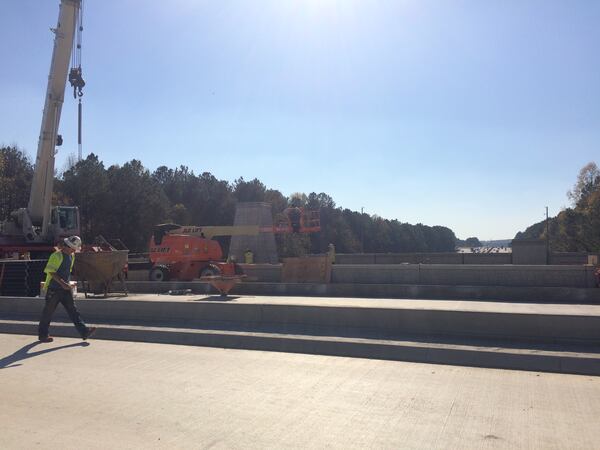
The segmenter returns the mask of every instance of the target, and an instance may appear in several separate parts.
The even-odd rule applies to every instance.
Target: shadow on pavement
[[[58,347],[53,347],[38,351],[30,352],[29,351],[38,345],[42,344],[39,342],[34,342],[26,345],[12,354],[0,359],[0,369],[17,367],[23,364],[14,364],[14,363],[36,356],[63,349],[75,347],[86,347],[90,345],[88,342],[83,342],[60,346]]]
[[[194,301],[218,301],[223,302],[232,301],[241,297],[237,296],[229,296],[223,297],[219,295],[211,295],[204,297],[191,300]]]

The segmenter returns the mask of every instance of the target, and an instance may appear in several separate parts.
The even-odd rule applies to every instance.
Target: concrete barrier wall
[[[392,273],[390,269],[378,266],[393,265],[399,266],[424,264],[447,265],[466,265],[470,266],[491,265],[512,265],[512,253],[428,253],[376,254],[371,254],[336,254],[336,264],[333,270],[338,272],[338,281],[333,282],[358,282],[373,283],[382,282],[411,284],[417,282],[414,274],[410,275],[412,269],[401,268],[399,273]],[[240,264],[244,272],[248,276],[249,280],[265,282],[281,282],[282,264],[256,264],[250,265]],[[550,265],[567,265],[582,266],[587,263],[587,253],[552,253],[550,259]],[[129,275],[129,281],[148,281],[148,270],[130,270]],[[358,265],[362,266],[377,265],[373,270],[362,271],[360,275],[356,272],[337,268],[348,265]],[[574,282],[569,278],[566,285],[563,273],[558,281],[548,286],[560,285],[584,287],[580,281]],[[518,266],[520,271],[526,270],[524,277],[540,275],[535,268],[541,266]],[[351,281],[350,272],[355,279],[361,281]],[[474,279],[479,279],[479,273]],[[383,273],[373,274],[374,271]],[[366,274],[372,274],[370,278]]]
[[[420,264],[368,264],[364,265],[354,264],[334,264],[332,268],[331,282],[335,284],[384,284],[461,286],[556,287],[595,288],[594,267],[581,265],[541,266],[492,265]],[[276,283],[281,282],[282,266],[267,264],[247,265],[240,265],[248,277],[248,282],[257,282]],[[147,281],[147,271],[131,271],[128,282]]]
[[[499,265],[506,264],[512,264],[512,253],[465,253],[462,254],[463,258],[463,264],[472,264],[476,265],[485,264]]]
[[[130,270],[128,271],[127,280],[130,281],[148,281],[149,279],[149,271],[147,270]]]
[[[384,253],[350,254],[336,254],[336,264],[401,264],[405,263],[414,264],[463,264],[462,254],[447,252],[445,253]]]
[[[246,264],[239,264],[243,271],[247,276],[250,281],[277,282],[281,281],[282,264],[254,264],[250,265]],[[128,274],[128,281],[148,281],[149,270],[130,270]]]
[[[383,284],[420,284],[420,265],[416,264],[360,265],[355,264],[351,265],[342,265],[334,264],[332,272],[332,283]]]
[[[500,266],[476,266],[472,265],[452,266],[442,266],[422,265],[420,272],[421,284],[431,285],[436,284],[463,285],[518,286],[578,287],[592,287],[588,281],[585,267],[569,266],[516,266],[512,265]]]
[[[333,265],[332,283],[390,284],[440,285],[491,286],[536,286],[590,288],[595,287],[594,268],[587,266],[539,266],[491,265],[455,265],[451,264],[411,265],[339,265]]]
[[[368,254],[340,254],[336,255],[336,263],[341,264],[401,264],[405,263],[414,264],[473,264],[477,265],[484,264],[513,264],[514,255],[511,253],[372,253]],[[577,252],[555,252],[550,254],[549,265],[583,265],[588,263],[588,255],[595,255],[600,257],[600,254]],[[526,265],[532,263],[521,255],[520,259],[525,261]],[[515,264],[520,264],[516,260]]]
[[[243,271],[247,276],[250,281],[275,282],[280,282],[282,278],[282,264],[240,264],[240,266]]]
[[[584,265],[588,263],[588,256],[596,256],[600,261],[600,254],[596,253],[572,252],[554,252],[556,253],[551,253],[549,263],[553,265]]]
[[[434,285],[451,286],[498,286],[521,287],[533,286],[587,288],[595,288],[594,266],[575,266],[566,265],[560,266],[473,265],[439,264],[368,264],[364,265],[352,264],[347,265],[335,264],[332,268],[331,282],[335,284],[370,284]],[[249,265],[241,265],[250,282],[261,282],[276,283],[281,282],[282,266],[269,264]],[[147,272],[140,275],[130,271],[129,282],[146,281]]]
[[[326,334],[342,333],[359,336],[369,329],[383,336],[400,336],[408,334],[434,335],[448,335],[505,339],[511,341],[532,340],[551,343],[573,341],[584,341],[590,344],[600,343],[600,315],[567,315],[510,313],[506,312],[427,309],[354,307],[348,306],[285,305],[271,304],[240,304],[219,302],[134,301],[124,300],[92,300],[79,302],[78,306],[84,316],[99,322],[128,323],[176,323],[180,326],[228,327],[258,329],[271,329],[276,326],[278,331],[294,331],[300,328],[318,327]],[[0,317],[11,317],[17,314],[35,320],[43,304],[42,300],[29,298],[0,298]],[[62,308],[56,314],[57,319],[68,320]]]
[[[416,253],[394,254],[389,254],[374,254],[374,258],[375,264],[400,264],[404,263],[417,264],[463,264],[462,254],[458,253]],[[344,262],[340,261],[341,265]]]
[[[376,254],[342,254],[336,253],[336,264],[375,264],[375,258]]]
[[[345,265],[350,264],[403,264],[407,263],[412,264],[512,264],[512,253],[461,253],[441,252],[439,253],[381,253],[359,254],[336,254],[336,263]]]

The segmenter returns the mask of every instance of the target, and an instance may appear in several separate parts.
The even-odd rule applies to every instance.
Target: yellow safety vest
[[[46,273],[46,278],[44,284],[44,289],[46,289],[52,277],[51,274],[57,272],[61,265],[64,257],[62,251],[56,251],[51,254],[47,264],[43,272]],[[74,252],[71,256],[71,264],[70,271],[72,271],[75,259],[75,255]]]

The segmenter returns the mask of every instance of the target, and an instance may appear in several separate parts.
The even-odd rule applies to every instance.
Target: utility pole
[[[545,207],[546,211],[546,263],[549,264],[550,257],[549,242],[549,221],[548,212],[548,208],[547,206]]]
[[[361,207],[361,253],[364,254],[364,220],[363,216],[364,212],[364,207]]]

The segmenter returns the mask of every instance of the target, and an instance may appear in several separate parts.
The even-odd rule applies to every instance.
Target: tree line
[[[590,162],[581,169],[573,187],[567,194],[572,206],[564,209],[555,217],[549,219],[548,223],[542,221],[532,225],[522,232],[517,233],[516,239],[549,239],[551,251],[560,252],[600,252],[600,171],[594,162]]]
[[[354,211],[336,205],[332,197],[324,193],[294,193],[288,196],[275,189],[269,188],[256,178],[248,181],[240,178],[230,182],[218,179],[209,172],[197,173],[185,166],[174,168],[162,166],[152,172],[143,166],[142,162],[134,159],[122,165],[107,166],[93,153],[56,176],[53,204],[76,205],[80,208],[82,238],[89,242],[99,235],[109,238],[118,238],[133,252],[145,252],[154,224],[172,222],[184,225],[232,225],[237,202],[267,202],[271,204],[274,217],[292,205],[320,211],[321,232],[304,235],[277,235],[277,245],[280,256],[289,256],[326,252],[329,243],[333,243],[339,253],[376,252],[439,252],[454,251],[457,239],[452,229],[441,226],[414,225]],[[23,151],[13,146],[0,147],[0,220],[6,220],[11,212],[27,205],[33,169],[32,162]]]
[[[274,217],[291,205],[320,210],[322,232],[306,235],[277,235],[277,246],[281,257],[325,252],[329,243],[333,243],[339,253],[434,252],[454,251],[457,245],[480,246],[475,236],[460,242],[451,229],[441,226],[414,225],[354,211],[337,206],[333,198],[325,193],[296,193],[286,196],[276,189],[269,188],[257,179],[247,181],[242,178],[230,182],[218,179],[209,172],[196,174],[186,166],[171,169],[163,165],[152,172],[136,159],[121,165],[106,166],[97,156],[91,153],[87,158],[74,164],[56,177],[53,203],[80,206],[82,236],[88,243],[98,236],[121,239],[132,252],[145,252],[154,224],[172,222],[184,225],[233,225],[236,203],[258,201],[271,203]],[[600,171],[595,163],[591,162],[582,168],[573,187],[567,194],[572,204],[547,222],[552,251],[575,251],[600,252]],[[12,211],[27,205],[33,170],[33,163],[23,151],[13,146],[2,146],[0,150],[0,220],[6,220]],[[518,233],[514,239],[546,239],[546,221],[541,221]],[[222,243],[226,248],[228,243],[226,239]]]

